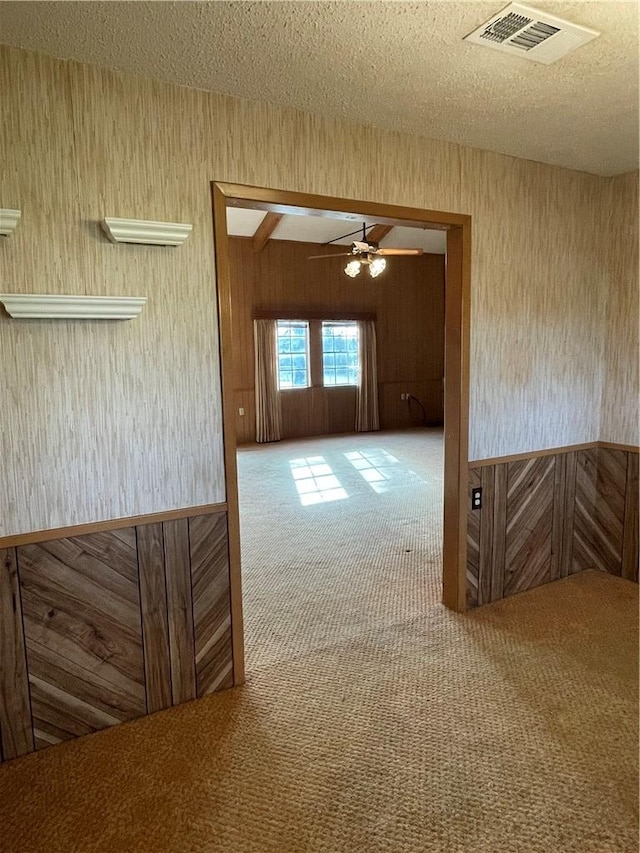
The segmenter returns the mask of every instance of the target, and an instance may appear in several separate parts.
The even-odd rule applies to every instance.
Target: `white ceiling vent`
[[[597,37],[599,32],[569,22],[549,14],[521,4],[511,3],[463,39],[475,44],[482,45],[543,64],[550,64]]]

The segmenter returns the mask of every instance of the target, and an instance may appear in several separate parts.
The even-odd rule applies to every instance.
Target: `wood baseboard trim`
[[[0,549],[12,548],[35,543],[84,535],[117,529],[164,522],[227,511],[227,502],[183,508],[161,512],[89,523],[78,525],[0,537]]]
[[[506,463],[566,453],[602,447],[603,448],[631,452],[640,452],[640,447],[609,442],[596,441],[591,442],[527,452],[498,457],[469,461],[469,468],[475,469],[493,465]]]

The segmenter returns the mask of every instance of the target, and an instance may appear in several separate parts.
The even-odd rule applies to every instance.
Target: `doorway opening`
[[[238,185],[212,184],[220,333],[226,477],[229,528],[234,684],[243,683],[244,669],[237,444],[246,440],[243,430],[251,400],[239,398],[236,378],[238,354],[238,328],[233,326],[234,291],[238,284],[237,260],[230,241],[227,210],[253,210],[262,223],[251,237],[253,251],[259,252],[283,216],[299,224],[303,221],[342,228],[345,234],[367,222],[375,223],[380,235],[385,229],[414,229],[414,237],[425,228],[446,240],[446,292],[444,311],[444,513],[441,586],[443,603],[451,609],[464,610],[466,583],[466,485],[467,463],[470,217],[461,215]],[[425,480],[420,474],[418,457],[407,467],[398,446],[392,443],[402,439],[389,433],[366,432],[326,438],[326,449],[299,438],[294,446],[263,445],[284,477],[301,507],[321,506],[328,512],[345,503],[358,481],[370,495],[391,494],[401,481],[405,489]],[[340,382],[335,350],[349,349],[348,339],[358,321],[352,309],[341,312],[331,300],[321,299],[316,308],[290,308],[289,316],[279,317],[284,335],[308,335],[303,345],[309,364],[307,369],[302,358],[282,359],[282,370],[294,364],[300,373],[280,377],[279,381],[313,385],[318,389],[314,417],[320,411],[326,419],[327,405],[317,404],[328,384]],[[417,395],[394,388],[389,393],[403,400],[407,416],[420,419],[422,406]],[[389,532],[410,522],[403,516],[400,503],[387,503]],[[331,388],[332,409],[354,410],[339,400],[354,391],[352,387]],[[294,402],[295,388],[286,401],[299,414],[298,421],[310,415]],[[276,483],[277,468],[267,472],[266,492]],[[432,430],[432,450],[442,439],[439,429]],[[375,525],[368,532],[362,529],[363,540],[375,538]],[[335,246],[320,250],[320,255],[334,253]],[[251,488],[252,494],[260,491],[259,480]],[[297,353],[301,352],[301,339],[296,337]],[[340,555],[337,547],[334,564],[339,565]],[[309,372],[308,380],[302,374],[302,366]],[[357,518],[352,536],[358,536]],[[343,486],[346,479],[352,484],[349,490]],[[419,428],[427,426],[423,415]],[[242,464],[250,475],[252,466]],[[292,525],[302,521],[291,518]]]

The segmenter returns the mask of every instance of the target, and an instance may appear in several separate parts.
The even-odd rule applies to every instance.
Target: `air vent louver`
[[[598,36],[598,32],[571,23],[533,8],[513,3],[494,16],[465,38],[469,42],[482,45],[544,64],[550,64]]]

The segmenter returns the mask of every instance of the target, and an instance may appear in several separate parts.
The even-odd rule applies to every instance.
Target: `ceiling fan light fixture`
[[[345,274],[352,278],[354,278],[360,273],[361,269],[361,262],[358,260],[352,260],[347,263],[344,269]]]
[[[386,259],[381,257],[376,257],[370,262],[369,267],[369,272],[371,277],[375,278],[383,272],[386,268]]]

